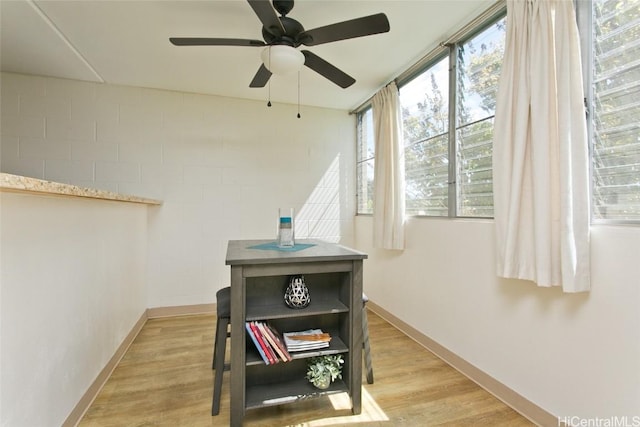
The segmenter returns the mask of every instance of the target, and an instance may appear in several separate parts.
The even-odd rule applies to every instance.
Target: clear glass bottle
[[[287,209],[280,208],[278,218],[278,232],[277,243],[279,247],[285,248],[294,246],[294,208],[285,208]]]

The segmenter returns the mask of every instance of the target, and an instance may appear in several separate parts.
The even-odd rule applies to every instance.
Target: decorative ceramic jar
[[[304,276],[300,275],[296,275],[291,277],[288,285],[285,291],[284,300],[286,305],[291,308],[299,309],[307,307],[310,303],[310,296],[309,291],[305,283]]]

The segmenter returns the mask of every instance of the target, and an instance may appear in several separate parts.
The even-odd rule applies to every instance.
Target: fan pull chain
[[[300,111],[300,71],[298,71],[298,103],[297,107],[298,111],[297,114],[297,118],[301,118]]]
[[[268,101],[267,106],[270,107],[272,106],[270,99],[271,97],[271,90],[270,92],[271,84],[271,79],[269,79],[268,84]],[[269,68],[271,65],[271,47],[269,47],[269,52],[268,50],[269,56]]]
[[[271,84],[269,80],[268,85],[268,101],[267,106],[270,107],[272,106],[270,99],[270,90]]]

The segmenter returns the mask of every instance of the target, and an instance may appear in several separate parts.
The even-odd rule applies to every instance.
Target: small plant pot
[[[309,362],[306,377],[313,385],[322,390],[327,389],[332,382],[337,379],[342,377],[342,369],[341,365],[345,362],[341,355],[325,355],[311,358]]]
[[[315,383],[316,388],[321,389],[319,390],[324,390],[328,389],[331,383],[331,377],[330,373],[327,373],[327,374],[318,379]]]

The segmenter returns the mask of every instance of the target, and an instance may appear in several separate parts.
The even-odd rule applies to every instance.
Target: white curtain
[[[396,84],[392,82],[372,97],[372,106],[375,142],[374,195],[373,220],[374,225],[373,236],[374,247],[388,249],[404,249],[404,157],[402,143],[402,124],[400,114],[399,96]]]
[[[561,286],[565,292],[588,291],[590,286],[589,227],[589,182],[588,151],[579,41],[572,0],[508,0],[505,53],[499,87],[494,128],[493,176],[498,276],[530,280],[541,286]]]

